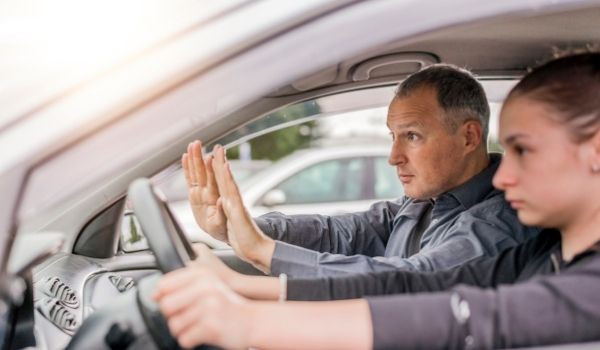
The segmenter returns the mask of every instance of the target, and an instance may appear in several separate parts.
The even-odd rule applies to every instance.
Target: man
[[[212,169],[211,158],[203,161],[200,142],[192,143],[182,160],[190,192],[190,200],[195,218],[202,229],[217,238],[228,241],[241,258],[274,275],[284,273],[296,277],[313,277],[357,273],[367,273],[397,269],[432,271],[450,268],[483,256],[492,256],[531,237],[537,229],[523,227],[501,193],[493,188],[491,179],[500,162],[500,155],[488,155],[486,142],[488,129],[489,109],[483,88],[467,71],[448,65],[434,65],[413,74],[400,84],[388,110],[387,125],[393,140],[389,163],[396,168],[406,196],[401,200],[374,203],[367,211],[336,216],[308,215],[287,216],[280,213],[271,213],[255,219],[256,234],[242,234],[228,230]]]

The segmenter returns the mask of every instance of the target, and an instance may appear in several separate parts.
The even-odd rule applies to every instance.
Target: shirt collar
[[[498,167],[499,167],[502,155],[498,153],[491,153],[489,156],[490,162],[486,168],[461,185],[447,192],[441,196],[452,195],[463,207],[467,209],[482,201],[492,192],[500,192],[492,186],[492,179]]]

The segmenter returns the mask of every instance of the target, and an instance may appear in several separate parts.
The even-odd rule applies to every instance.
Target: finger
[[[193,248],[196,253],[197,257],[196,259],[197,259],[204,256],[210,252],[211,250],[206,244],[202,243],[197,243],[193,245]]]
[[[192,324],[181,331],[179,335],[176,338],[179,345],[183,348],[193,348],[196,346],[203,344],[211,343],[212,339],[205,329],[201,320],[199,320],[196,324]]]
[[[212,168],[214,169],[215,179],[220,196],[226,195],[225,189],[226,189],[224,178],[224,168],[223,170],[225,160],[224,159],[224,150],[220,145],[216,145],[213,150],[213,155],[214,157],[212,163]]]
[[[193,162],[192,148],[193,142],[189,144],[188,145],[186,156],[187,162],[187,167],[189,179],[189,185],[190,187],[197,183],[197,178],[194,170],[195,168]]]
[[[194,171],[196,175],[196,179],[199,185],[203,187],[206,186],[206,171],[204,165],[202,150],[202,145],[200,141],[195,141],[192,145],[192,155],[194,167]]]
[[[192,183],[190,176],[188,162],[188,154],[186,153],[184,153],[181,158],[181,163],[184,176],[188,187],[191,187],[191,183]]]
[[[168,319],[168,326],[171,333],[176,338],[191,327],[199,327],[200,329],[203,314],[205,310],[204,311],[199,302],[183,310],[179,313],[172,316]]]
[[[226,162],[224,168],[224,177],[226,181],[227,192],[228,194],[231,198],[235,198],[237,201],[242,202],[241,193],[240,195],[239,189],[231,171],[230,164],[231,163]]]
[[[201,276],[206,273],[200,268],[196,267],[197,268],[185,268],[176,270],[169,273],[161,277],[158,283],[157,282],[156,290],[154,294],[155,299],[159,299],[165,295],[177,290],[192,282],[197,278]]]
[[[194,245],[194,247],[193,248],[196,254],[196,259],[194,259],[192,263],[201,265],[205,264],[210,261],[211,255],[213,254],[210,248],[201,242],[200,244]]]
[[[213,194],[218,195],[218,189],[212,164],[213,156],[211,155],[206,158],[205,165],[206,172],[207,178],[207,185],[209,192]]]
[[[213,287],[209,285],[213,280],[201,279],[203,280],[196,280],[177,290],[165,296],[158,301],[159,309],[163,315],[169,318],[182,312],[187,309],[192,307],[195,303],[200,301],[206,295],[208,290]]]

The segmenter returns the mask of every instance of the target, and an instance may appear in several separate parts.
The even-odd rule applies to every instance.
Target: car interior
[[[253,49],[246,48],[227,60],[227,65],[198,73],[135,106],[127,106],[118,112],[119,117],[94,128],[38,162],[30,170],[20,195],[16,238],[8,267],[26,283],[10,283],[13,289],[2,291],[3,298],[15,298],[15,291],[21,291],[22,303],[4,322],[11,326],[3,344],[13,349],[32,347],[39,349],[122,348],[172,349],[177,348],[149,295],[157,275],[185,265],[194,255],[192,244],[182,231],[158,190],[180,166],[177,161],[189,141],[201,138],[209,151],[216,142],[231,148],[264,132],[252,130],[247,125],[272,118],[272,113],[309,100],[323,107],[319,114],[293,120],[273,120],[267,129],[272,130],[336,114],[367,108],[387,106],[396,83],[421,68],[435,63],[449,63],[470,69],[484,85],[490,101],[500,103],[511,86],[529,69],[563,50],[592,49],[598,44],[600,5],[585,3],[572,7],[548,6],[543,11],[533,6],[497,15],[482,13],[466,23],[443,22],[441,12],[425,18],[441,23],[434,28],[426,23],[397,23],[389,12],[398,9],[390,3],[370,8],[363,4],[344,5],[314,17],[307,17],[278,34],[272,33]],[[245,274],[262,274],[257,269],[236,257],[231,249],[216,249],[216,254],[232,268]],[[132,240],[147,240],[148,249],[137,250],[125,249],[124,226]],[[237,84],[243,91],[255,86],[261,97],[251,98],[248,92],[226,92]],[[300,56],[285,63],[274,62],[286,50]],[[356,21],[362,21],[363,29],[350,29]],[[68,167],[68,176],[54,177]],[[251,71],[258,64],[270,67]],[[82,158],[87,154],[98,155],[94,159]],[[122,169],[120,173],[110,173],[116,166]],[[44,185],[51,177],[53,186]],[[332,35],[319,35],[325,29]],[[413,31],[398,27],[413,26]],[[278,78],[263,79],[268,74]]]

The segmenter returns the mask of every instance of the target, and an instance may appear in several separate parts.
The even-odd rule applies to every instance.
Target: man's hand
[[[204,161],[202,151],[202,145],[200,141],[195,141],[188,145],[187,153],[183,153],[181,161],[183,170],[187,184],[189,200],[194,217],[201,229],[209,234],[213,237],[222,241],[227,241],[226,226],[226,219],[223,210],[218,202],[219,194],[212,166],[212,157],[210,156]]]
[[[227,234],[229,243],[239,257],[255,266],[262,271],[266,273],[270,272],[271,260],[275,246],[275,242],[260,230],[244,206],[239,190],[232,175],[222,147],[216,147],[213,153],[214,158],[213,163],[214,175],[220,196],[219,203],[223,210],[227,219],[226,222]]]
[[[241,349],[249,347],[249,328],[251,324],[247,307],[248,301],[235,293],[224,284],[209,268],[195,265],[168,273],[160,279],[153,297],[158,303],[160,311],[166,319],[171,333],[183,348],[190,348],[202,344],[208,344],[217,345],[229,349]]]

